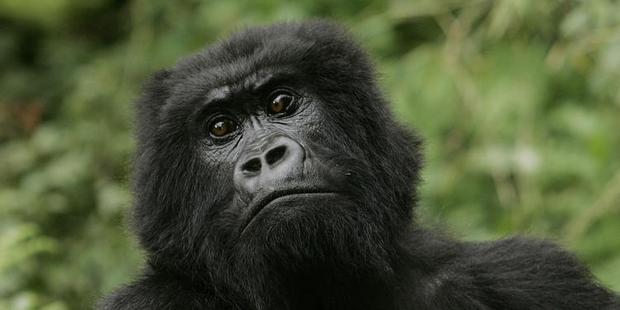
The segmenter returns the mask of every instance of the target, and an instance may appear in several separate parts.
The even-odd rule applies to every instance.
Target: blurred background
[[[346,24],[376,60],[382,84],[399,119],[420,131],[426,139],[426,159],[420,216],[424,224],[448,229],[453,235],[470,240],[485,240],[519,233],[554,239],[580,256],[604,284],[620,292],[620,2],[612,0],[563,1],[515,0],[448,0],[336,1],[330,0],[274,1],[226,0],[194,1],[140,0],[0,0],[0,309],[88,309],[99,296],[136,275],[143,257],[125,225],[125,214],[131,205],[130,174],[134,146],[132,104],[149,72],[175,64],[176,60],[243,26],[323,16]]]

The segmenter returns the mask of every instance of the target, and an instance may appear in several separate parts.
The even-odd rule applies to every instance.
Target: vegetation
[[[132,133],[132,103],[149,72],[161,67],[174,65],[175,60],[243,26],[322,16],[343,22],[370,51],[378,65],[384,87],[400,120],[418,129],[426,139],[426,161],[420,215],[425,224],[448,228],[452,234],[476,241],[520,233],[554,239],[583,258],[603,283],[620,292],[620,2],[612,0],[565,1],[509,0],[274,1],[226,0],[194,1],[136,0],[0,0],[0,233],[0,309],[87,309],[99,296],[136,275],[143,257],[126,228],[124,215],[131,205],[130,174],[134,143]]]

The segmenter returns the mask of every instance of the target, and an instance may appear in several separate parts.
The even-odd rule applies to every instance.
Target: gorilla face
[[[199,107],[193,120],[201,143],[199,152],[207,164],[219,163],[209,169],[227,168],[225,172],[234,191],[232,202],[228,207],[234,210],[240,216],[236,222],[240,236],[263,235],[263,225],[272,226],[296,216],[303,216],[303,210],[330,201],[342,200],[346,184],[344,178],[346,172],[333,170],[333,165],[325,165],[314,150],[317,140],[311,136],[326,135],[321,127],[323,116],[309,93],[290,76],[268,73],[248,76],[239,83],[212,90],[204,104]]]
[[[354,265],[358,267],[388,269],[390,251],[411,220],[412,190],[420,164],[418,140],[403,131],[392,118],[374,81],[371,67],[366,57],[339,27],[324,23],[289,24],[267,28],[255,28],[237,35],[179,63],[175,68],[157,73],[146,88],[138,107],[138,153],[135,178],[136,200],[134,223],[143,246],[148,250],[150,265],[195,275],[197,270],[204,270],[210,281],[233,282],[243,286],[269,272],[294,272],[301,267]]]

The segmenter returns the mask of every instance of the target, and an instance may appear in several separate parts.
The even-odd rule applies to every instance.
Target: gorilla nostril
[[[287,148],[285,145],[281,145],[268,151],[266,155],[265,154],[265,159],[267,163],[269,166],[273,165],[283,158],[287,150]]]
[[[259,158],[254,158],[250,160],[243,164],[241,168],[243,172],[248,173],[253,173],[260,172],[261,168],[261,162]]]

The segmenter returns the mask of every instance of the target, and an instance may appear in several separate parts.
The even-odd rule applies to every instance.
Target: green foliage
[[[0,309],[88,309],[97,297],[131,278],[138,270],[143,257],[125,228],[124,219],[131,202],[129,175],[133,152],[132,105],[147,74],[243,26],[314,17],[333,18],[347,24],[376,60],[384,87],[400,120],[418,129],[426,139],[426,159],[420,216],[426,224],[449,227],[454,234],[477,240],[501,237],[516,232],[556,239],[587,262],[604,284],[620,291],[620,109],[620,3],[613,0],[564,1],[455,0],[329,1],[167,1],[163,0],[99,1],[56,0],[36,1],[0,0],[0,211]]]

